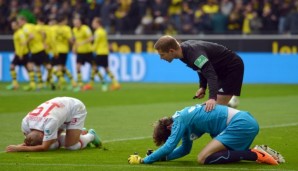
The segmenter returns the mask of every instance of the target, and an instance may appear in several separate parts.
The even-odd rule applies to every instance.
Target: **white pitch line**
[[[298,125],[297,121],[296,123],[292,123],[282,124],[274,125],[262,126],[261,129],[272,128],[278,128],[285,127],[298,126]]]
[[[124,168],[122,167],[139,168],[157,168],[161,169],[163,168],[182,169],[193,169],[204,170],[208,169],[217,170],[251,170],[251,168],[233,168],[225,167],[211,166],[207,167],[202,165],[195,166],[191,166],[187,167],[188,166],[182,166],[156,165],[144,165],[146,164],[141,165],[137,165],[121,164],[117,165],[113,164],[79,164],[63,163],[65,164],[57,163],[50,164],[42,163],[39,164],[35,163],[0,163],[0,167],[1,165],[4,166],[63,166],[70,167],[68,166],[77,167],[119,167]],[[261,168],[257,169],[253,169],[253,170],[266,171],[280,171],[280,167],[279,169],[268,169]],[[298,170],[293,170],[281,169],[284,171],[296,171]]]

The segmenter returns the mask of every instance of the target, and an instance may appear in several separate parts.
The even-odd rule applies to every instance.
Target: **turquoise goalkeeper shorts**
[[[230,150],[239,151],[248,150],[254,139],[258,133],[259,131],[259,126],[257,122],[250,113],[241,111],[242,112],[237,113],[231,120],[227,127],[218,135],[214,138],[219,141],[224,145]]]

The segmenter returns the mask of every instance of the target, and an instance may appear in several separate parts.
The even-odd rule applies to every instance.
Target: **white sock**
[[[89,143],[94,140],[94,135],[89,133],[88,133],[84,135],[80,135],[80,139],[81,145],[80,145],[82,149],[86,147],[88,143]],[[59,142],[60,146],[61,146],[65,147],[65,134],[61,134],[59,138]]]
[[[49,148],[49,150],[55,150],[60,148],[59,142],[57,141],[56,141],[52,144],[51,145]]]
[[[94,135],[89,133],[88,133],[84,135],[80,135],[80,140],[82,144],[82,148],[84,148],[88,145],[87,144],[94,140]]]
[[[71,150],[78,150],[83,148],[81,142],[77,142],[77,143],[71,146],[67,147],[65,147],[66,149]]]

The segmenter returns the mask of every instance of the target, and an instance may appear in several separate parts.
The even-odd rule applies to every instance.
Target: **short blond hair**
[[[179,49],[179,44],[177,40],[173,37],[168,35],[165,35],[158,39],[154,46],[155,49],[158,50],[159,50],[163,52],[169,52],[170,49],[175,49],[175,50]]]

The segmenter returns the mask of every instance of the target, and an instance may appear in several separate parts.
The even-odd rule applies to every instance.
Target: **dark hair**
[[[160,146],[160,145],[164,144],[170,135],[171,133],[171,129],[169,129],[169,126],[173,123],[173,119],[170,117],[165,117],[159,120],[154,124],[153,139],[153,140],[156,145],[156,146]]]

